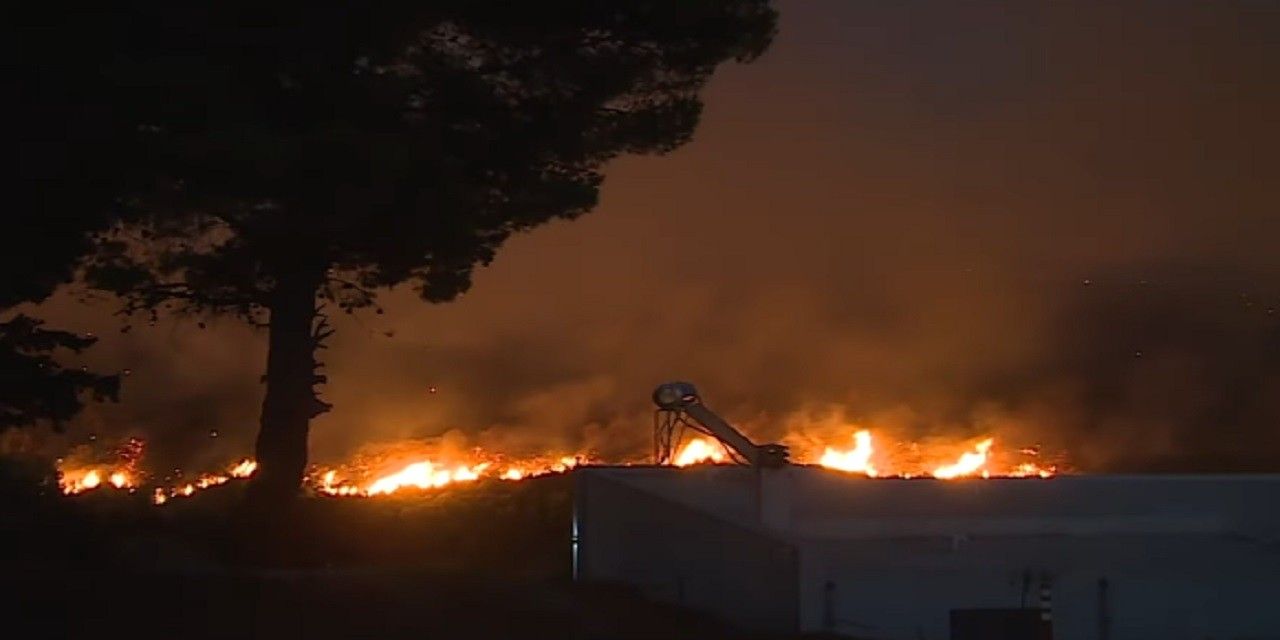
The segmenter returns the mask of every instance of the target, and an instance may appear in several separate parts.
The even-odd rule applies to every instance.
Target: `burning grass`
[[[514,456],[428,440],[369,447],[343,463],[313,466],[304,483],[309,499],[299,501],[288,514],[270,514],[273,526],[264,530],[258,521],[238,513],[240,497],[258,465],[253,459],[237,459],[220,470],[177,481],[151,482],[142,468],[143,442],[131,439],[108,455],[93,457],[82,451],[59,462],[58,493],[75,495],[91,513],[110,513],[117,521],[105,527],[129,526],[129,522],[156,523],[185,533],[172,537],[209,542],[191,554],[214,565],[269,562],[303,566],[338,563],[404,565],[409,557],[440,570],[468,571],[492,558],[509,558],[513,549],[529,560],[493,569],[518,573],[564,571],[564,524],[569,518],[569,480],[565,472],[597,459],[585,453]],[[871,478],[914,477],[945,480],[974,477],[1051,477],[1057,468],[1040,460],[1038,450],[1003,448],[995,437],[926,444],[882,438],[871,430],[854,428],[839,438],[815,439],[792,446],[798,461]],[[679,449],[674,463],[682,465],[727,463],[733,459],[716,441],[693,437]],[[423,553],[438,548],[449,553]]]
[[[724,630],[653,608],[623,594],[603,605],[568,587],[571,480],[564,472],[593,460],[584,454],[513,457],[474,449],[447,448],[418,442],[371,448],[341,464],[314,467],[306,483],[310,496],[277,513],[247,512],[241,498],[257,463],[244,458],[188,481],[151,483],[141,465],[143,449],[139,441],[124,454],[64,458],[56,491],[46,491],[20,526],[10,526],[4,544],[15,581],[34,593],[47,593],[56,610],[76,601],[77,616],[157,629],[162,636],[287,635],[305,627],[313,637],[340,637],[372,632],[390,638],[389,627],[413,631],[408,638],[441,631],[431,614],[471,637],[550,637],[592,615],[605,631],[583,637],[729,637]],[[918,475],[935,478],[1043,475],[1037,451],[1002,448],[994,436],[929,446],[880,438],[869,430],[855,430],[808,448],[794,447],[798,460],[868,477]],[[717,442],[691,439],[676,456],[680,464],[716,464],[731,459]],[[534,619],[489,633],[474,623],[477,615],[532,615]],[[218,612],[191,610],[191,597],[174,593],[202,594]],[[274,616],[268,628],[244,629],[243,624],[261,624],[264,615]],[[547,614],[548,601],[574,608]],[[435,602],[464,602],[460,613],[451,605],[430,609]],[[562,589],[550,600],[536,594]],[[61,635],[89,635],[84,627]],[[76,621],[64,613],[47,619]],[[114,473],[128,474],[117,484],[111,480]]]
[[[996,437],[986,436],[971,440],[955,442],[933,442],[891,441],[887,447],[868,429],[854,430],[852,447],[823,445],[820,455],[813,455],[818,465],[840,471],[869,477],[926,478],[949,480],[964,478],[1050,478],[1060,473],[1061,463],[1041,460],[1040,449],[1034,447],[1007,449],[999,447]],[[817,450],[811,444],[809,450]]]
[[[314,495],[340,498],[414,495],[486,481],[510,482],[563,473],[578,466],[599,461],[585,452],[514,456],[472,448],[448,447],[439,442],[408,441],[368,447],[344,463],[312,466],[303,486]],[[795,461],[873,478],[880,477],[954,479],[970,477],[1050,478],[1059,472],[1059,464],[1042,461],[1036,448],[1008,449],[999,447],[991,435],[970,441],[923,443],[891,440],[887,446],[868,429],[853,429],[850,446],[841,444],[839,439],[792,436]],[[242,457],[216,472],[202,472],[193,479],[153,483],[140,468],[145,446],[141,440],[131,438],[108,455],[93,457],[83,446],[59,462],[59,486],[62,493],[72,495],[103,490],[133,493],[143,490],[153,504],[162,505],[232,481],[251,477],[257,469],[257,461]],[[682,445],[672,460],[675,466],[728,463],[735,459],[718,441],[695,436]]]
[[[133,492],[137,490],[143,477],[139,469],[143,457],[145,446],[141,439],[129,438],[114,449],[104,454],[96,454],[92,447],[83,445],[74,449],[57,462],[59,470],[59,486],[62,493],[70,495],[101,488]]]
[[[870,430],[859,429],[852,432],[853,447],[844,447],[830,444],[806,445],[812,438],[795,438],[799,443],[796,461],[801,464],[811,464],[843,472],[871,477],[928,478],[947,480],[972,477],[1048,478],[1058,474],[1058,464],[1041,462],[1037,448],[1023,448],[1012,452],[997,450],[995,437],[985,437],[972,442],[923,444],[912,442],[897,442],[882,451]],[[724,463],[732,459],[724,447],[714,440],[696,437],[684,443],[672,459],[675,466]]]
[[[328,496],[347,497],[383,496],[399,492],[436,489],[483,480],[513,481],[565,472],[577,466],[591,462],[591,457],[584,453],[514,457],[490,453],[478,448],[459,451],[435,444],[409,442],[368,448],[344,464],[318,466],[309,474],[307,484],[317,493]]]

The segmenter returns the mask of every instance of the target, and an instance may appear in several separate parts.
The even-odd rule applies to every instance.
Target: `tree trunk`
[[[322,269],[313,273],[289,274],[279,279],[270,302],[269,339],[265,392],[255,453],[258,465],[249,495],[250,500],[261,505],[280,505],[297,497],[308,459],[307,441],[310,420],[326,411],[328,406],[317,398],[314,385],[323,379],[317,376],[315,355],[317,341],[312,331],[316,314],[315,297],[321,278]]]

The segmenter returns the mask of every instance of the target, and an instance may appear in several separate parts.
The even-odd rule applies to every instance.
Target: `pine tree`
[[[256,449],[255,496],[274,502],[295,496],[306,467],[308,422],[328,409],[315,390],[325,379],[316,356],[332,331],[326,315],[374,306],[380,290],[411,285],[426,302],[447,302],[469,288],[473,267],[489,263],[507,237],[551,220],[573,218],[595,207],[606,161],[623,154],[668,152],[690,139],[700,114],[699,91],[722,61],[757,57],[772,39],[776,17],[767,0],[656,0],[634,3],[552,0],[525,3],[460,0],[289,10],[259,5],[247,14],[220,3],[197,9],[167,8],[163,36],[115,64],[122,86],[137,88],[121,102],[135,109],[143,144],[131,164],[148,167],[123,205],[128,221],[103,236],[89,271],[93,285],[123,295],[129,312],[151,313],[169,303],[179,312],[236,315],[268,329],[267,385]]]

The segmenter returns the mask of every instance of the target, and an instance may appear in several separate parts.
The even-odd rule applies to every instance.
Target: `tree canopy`
[[[529,3],[459,2],[388,3],[387,7],[299,11],[258,7],[250,15],[219,8],[176,10],[153,48],[110,63],[136,93],[130,97],[157,189],[133,191],[132,207],[145,216],[147,259],[141,260],[127,237],[100,254],[95,276],[148,306],[165,297],[221,309],[264,303],[283,271],[328,270],[343,276],[323,283],[323,295],[344,307],[368,305],[373,288],[411,282],[428,301],[447,300],[468,288],[472,266],[489,262],[504,238],[550,219],[580,215],[595,205],[603,163],[622,153],[664,153],[689,140],[701,109],[697,93],[720,61],[751,58],[763,51],[773,31],[774,14],[765,1],[676,1],[630,4],[575,1]]]
[[[622,154],[668,152],[690,139],[702,108],[697,92],[725,60],[749,61],[766,49],[775,29],[775,13],[766,0],[655,0],[637,3],[555,0],[533,3],[447,0],[356,4],[337,8],[257,6],[250,13],[220,2],[163,9],[102,59],[120,106],[136,120],[137,152],[125,159],[128,193],[120,202],[125,222],[102,236],[89,268],[91,283],[124,296],[127,311],[151,311],[170,303],[177,312],[236,314],[270,328],[266,397],[258,446],[260,482],[295,487],[304,465],[307,420],[325,410],[312,388],[323,381],[313,354],[330,332],[323,313],[373,306],[379,290],[405,283],[430,302],[448,301],[469,288],[474,267],[488,264],[507,237],[556,218],[575,218],[595,206],[606,162]]]
[[[68,332],[43,328],[40,320],[21,314],[0,324],[0,429],[19,426],[26,426],[45,421],[59,427],[82,409],[86,395],[98,400],[117,399],[119,376],[103,375],[83,370],[63,368],[54,357],[57,352],[65,350],[79,352],[93,344],[97,339]]]
[[[131,136],[122,132],[121,119],[99,69],[85,60],[83,51],[99,49],[107,36],[102,24],[87,20],[70,20],[57,6],[26,6],[7,15],[5,30],[15,57],[3,70],[10,89],[8,117],[4,119],[5,138],[18,165],[8,181],[5,233],[0,234],[0,314],[24,303],[38,303],[49,297],[59,285],[72,281],[79,259],[91,248],[91,236],[111,223],[118,165],[112,160]],[[86,398],[116,399],[120,378],[62,366],[56,356],[87,349],[97,338],[46,328],[41,320],[16,312],[0,320],[0,428],[51,422],[57,427],[81,410]]]

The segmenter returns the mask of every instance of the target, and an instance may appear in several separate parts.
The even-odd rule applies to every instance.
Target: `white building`
[[[791,466],[773,470],[739,466],[706,466],[681,469],[667,467],[585,468],[576,473],[574,573],[579,580],[630,583],[652,598],[709,611],[747,630],[765,633],[830,632],[867,639],[1031,638],[1047,629],[1003,636],[964,625],[1018,617],[1049,618],[1054,640],[1177,640],[1280,639],[1280,476],[1067,476],[1050,479],[931,480],[867,479],[813,467]]]

